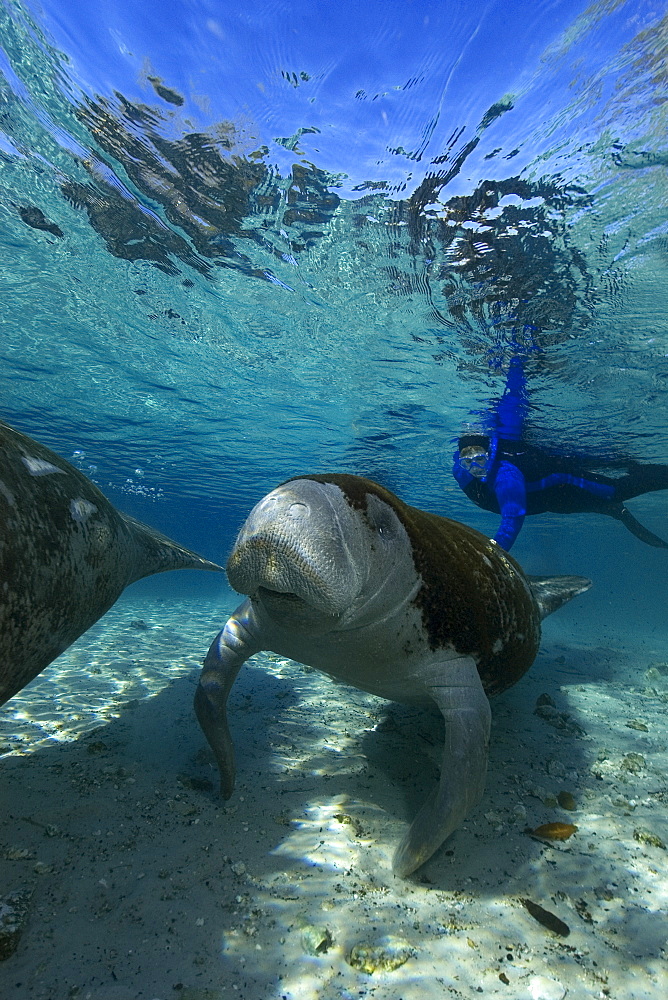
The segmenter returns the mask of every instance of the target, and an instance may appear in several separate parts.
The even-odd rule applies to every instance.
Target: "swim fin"
[[[609,511],[610,515],[621,521],[629,531],[642,541],[651,546],[668,549],[668,543],[652,532],[640,523],[622,503]]]

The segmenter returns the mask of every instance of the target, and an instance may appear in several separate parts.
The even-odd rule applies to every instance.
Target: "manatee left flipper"
[[[226,799],[230,798],[234,789],[235,775],[234,749],[227,720],[226,705],[230,690],[243,663],[251,656],[262,649],[262,644],[254,639],[255,623],[251,602],[247,600],[242,603],[230,617],[225,626],[213,642],[207,654],[194,699],[195,712],[200,725],[215,755],[220,774],[220,793]]]
[[[428,797],[396,851],[393,860],[393,873],[405,878],[423,864],[461,824],[469,810],[481,799],[485,786],[491,718],[491,710],[474,661],[469,657],[455,661],[429,664],[429,677],[421,672],[420,679],[436,702],[445,719],[445,744],[439,784]]]

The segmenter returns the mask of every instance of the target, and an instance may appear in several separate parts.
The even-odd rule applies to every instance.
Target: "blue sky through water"
[[[580,18],[588,6],[581,0],[536,3],[427,2],[312,3],[307,0],[274,0],[248,3],[174,2],[59,3],[43,0],[40,20],[69,57],[70,78],[86,93],[106,96],[116,92],[131,100],[155,102],[153,88],[162,86],[184,97],[175,125],[204,127],[230,119],[268,151],[268,162],[288,174],[296,153],[330,173],[347,175],[342,192],[352,194],[363,181],[388,181],[398,193],[415,186],[461,128],[463,142],[471,139],[489,107],[508,96],[519,104],[514,115],[499,118],[481,156],[500,146],[499,159],[513,152],[510,142],[521,136],[523,164],[535,154],[527,137],[568,100],[573,66],[561,56],[598,20],[595,12],[606,14],[591,50],[589,72],[639,26],[641,10],[634,23],[610,13],[612,5],[594,5],[592,16]],[[505,173],[516,172],[521,162],[513,158]],[[549,78],[549,93],[538,85]]]

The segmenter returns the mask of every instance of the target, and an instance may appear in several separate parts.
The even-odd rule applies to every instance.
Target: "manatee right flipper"
[[[241,666],[251,656],[262,649],[262,645],[253,638],[254,620],[251,602],[247,600],[231,615],[224,628],[213,642],[207,654],[194,699],[195,712],[199,723],[215,755],[220,775],[220,793],[226,799],[230,798],[234,789],[235,773],[234,749],[227,720],[226,705],[230,690]]]
[[[469,810],[481,800],[485,786],[491,718],[491,709],[474,661],[470,657],[430,664],[428,671],[420,672],[420,679],[436,702],[445,720],[445,743],[439,784],[429,795],[397,849],[393,859],[393,872],[399,876],[406,877],[423,864],[462,823]]]

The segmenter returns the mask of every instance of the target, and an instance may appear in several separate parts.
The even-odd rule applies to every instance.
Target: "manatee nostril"
[[[305,503],[299,502],[293,502],[288,509],[288,515],[293,518],[298,519],[306,516],[309,512],[309,508]]]

